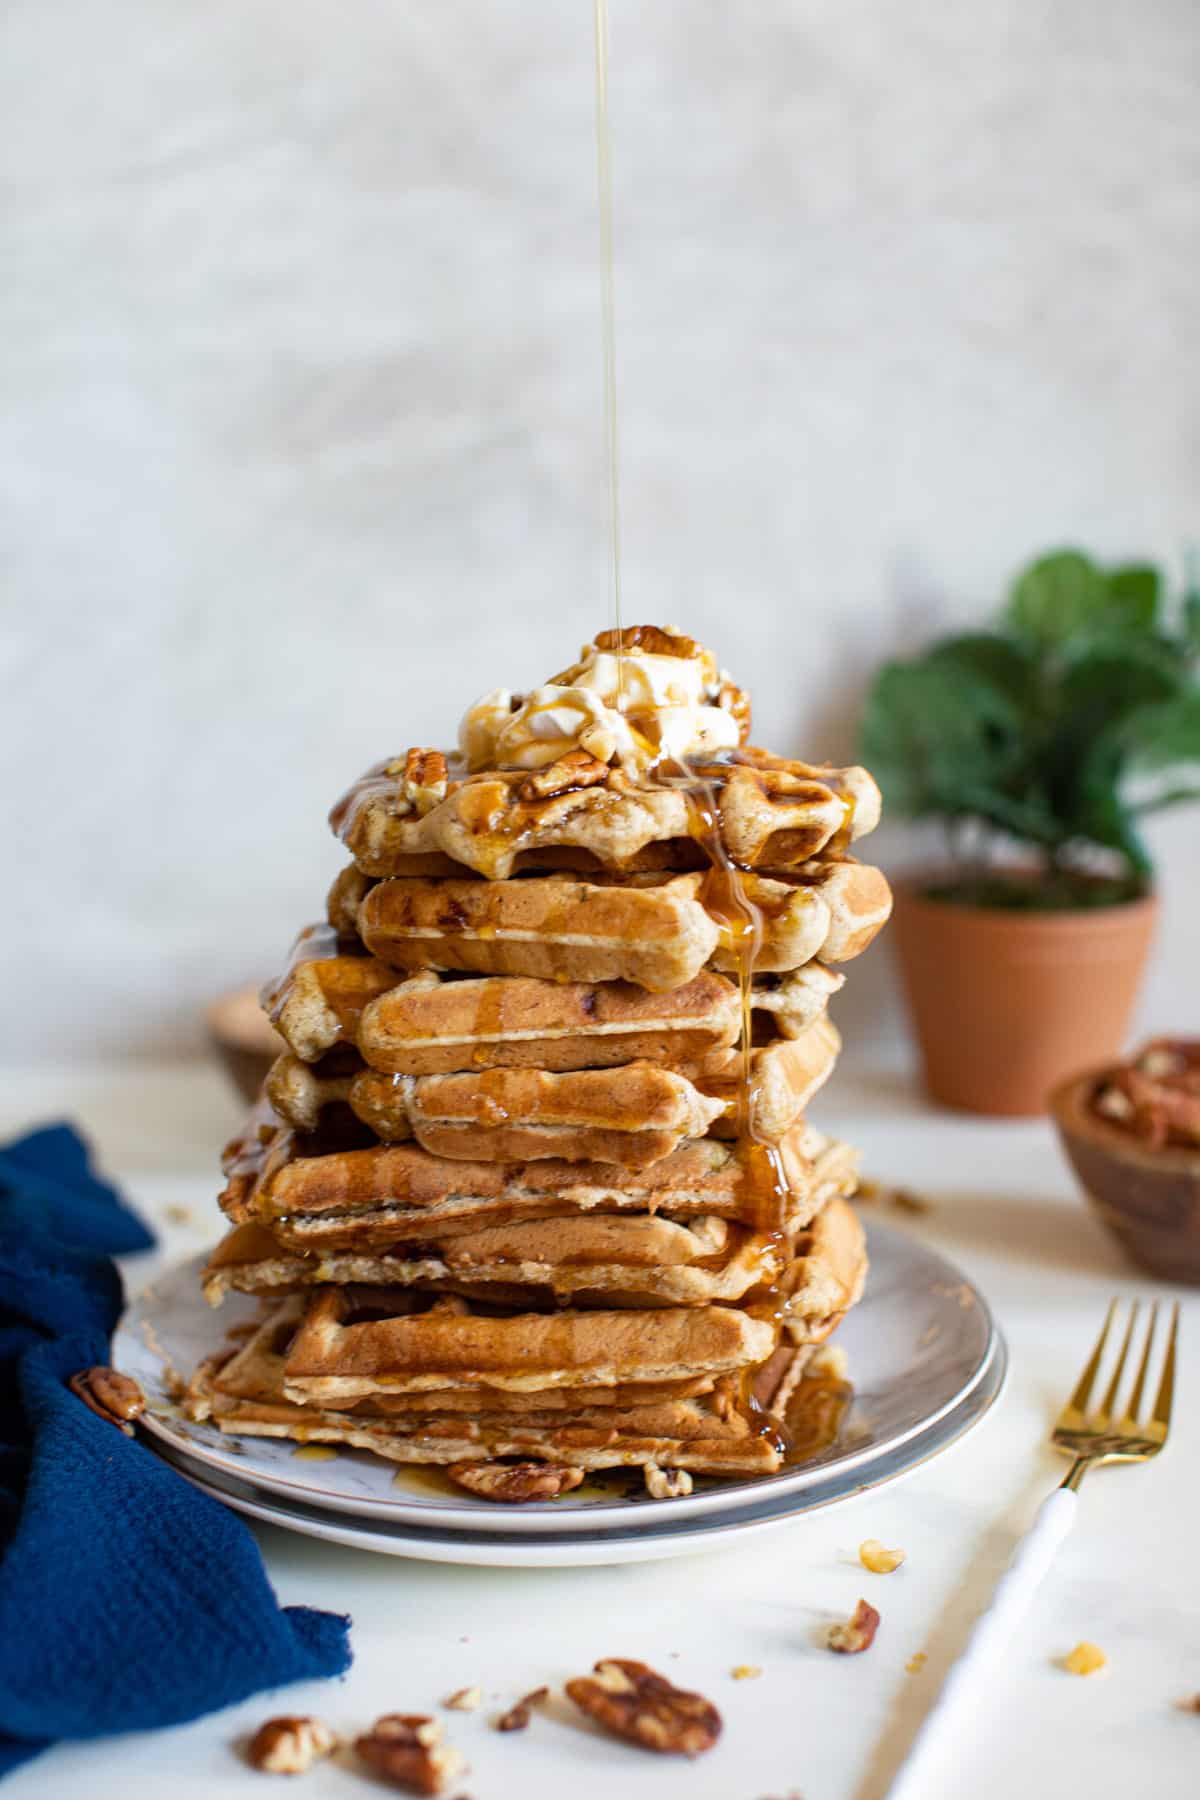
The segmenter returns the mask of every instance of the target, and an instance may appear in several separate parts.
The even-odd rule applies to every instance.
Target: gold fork
[[[966,1711],[977,1684],[984,1683],[1027,1609],[1056,1552],[1073,1525],[1078,1503],[1077,1491],[1086,1472],[1102,1463],[1146,1461],[1158,1454],[1166,1443],[1173,1404],[1180,1308],[1174,1304],[1160,1379],[1148,1419],[1141,1416],[1158,1323],[1159,1303],[1154,1301],[1132,1389],[1122,1410],[1118,1411],[1118,1400],[1130,1360],[1140,1304],[1134,1301],[1114,1370],[1096,1410],[1088,1410],[1120,1304],[1111,1301],[1100,1336],[1074,1390],[1053,1426],[1051,1443],[1073,1459],[1063,1483],[1042,1504],[1030,1530],[1019,1543],[985,1613],[980,1617],[962,1654],[954,1664],[936,1702],[925,1719],[890,1790],[890,1800],[925,1800],[938,1791],[935,1765],[941,1761],[946,1722],[961,1699]]]
[[[1175,1302],[1164,1364],[1150,1418],[1143,1422],[1140,1418],[1158,1317],[1158,1301],[1153,1303],[1140,1364],[1124,1412],[1116,1414],[1117,1400],[1132,1345],[1141,1302],[1133,1302],[1117,1363],[1097,1412],[1089,1413],[1088,1408],[1118,1308],[1116,1298],[1110,1304],[1100,1336],[1075,1389],[1053,1427],[1051,1444],[1073,1458],[1072,1466],[1061,1489],[1076,1492],[1087,1470],[1106,1462],[1142,1462],[1156,1455],[1166,1444],[1173,1401],[1180,1306]]]

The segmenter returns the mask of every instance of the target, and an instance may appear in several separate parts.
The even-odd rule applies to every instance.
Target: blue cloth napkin
[[[0,1149],[0,1776],[60,1738],[87,1738],[178,1723],[284,1683],[342,1673],[350,1664],[349,1619],[305,1608],[279,1609],[252,1536],[235,1514],[188,1484],[139,1442],[89,1410],[65,1385],[75,1372],[109,1360],[109,1339],[122,1307],[122,1285],[111,1255],[149,1248],[154,1239],[112,1188],[91,1173],[86,1146],[71,1128],[61,1125],[34,1132]]]

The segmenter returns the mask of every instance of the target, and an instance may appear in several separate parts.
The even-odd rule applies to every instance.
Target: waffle
[[[729,1101],[701,1093],[686,1077],[643,1060],[614,1068],[554,1073],[522,1067],[419,1077],[386,1074],[360,1066],[357,1073],[315,1067],[287,1054],[277,1060],[267,1079],[267,1094],[284,1121],[306,1132],[315,1129],[326,1106],[345,1104],[386,1144],[414,1139],[432,1154],[467,1160],[511,1162],[557,1157],[573,1161],[611,1161],[641,1169],[669,1154],[684,1138],[704,1135]]]
[[[459,775],[456,759],[435,751],[414,751],[374,766],[334,807],[330,822],[362,872],[373,877],[436,874],[466,869],[502,881],[523,869],[545,868],[544,852],[566,850],[586,855],[594,867],[618,870],[705,866],[704,853],[695,849],[696,809],[684,788],[639,786],[619,768],[576,756],[543,770],[504,769]],[[736,866],[763,871],[798,868],[830,847],[839,848],[872,830],[879,820],[880,800],[876,784],[861,767],[838,770],[789,761],[757,748],[742,748],[722,760],[695,765],[692,778],[712,790],[721,841]],[[446,772],[439,788],[411,798],[406,773],[415,759],[437,759]]]
[[[556,983],[518,977],[445,980],[431,973],[414,976],[383,994],[363,1010],[357,1044],[367,1063],[386,1072],[422,1074],[494,1067],[535,1067],[551,1071],[612,1066],[644,1059],[681,1069],[696,1063],[712,1050],[735,1043],[741,1024],[737,988],[727,978],[707,972],[665,995],[655,995],[628,983]]]
[[[327,1108],[345,1105],[385,1144],[415,1140],[432,1154],[460,1159],[511,1162],[557,1157],[572,1161],[613,1161],[638,1170],[662,1159],[688,1137],[735,1134],[746,1122],[738,1117],[743,1058],[737,1046],[704,1057],[693,1079],[644,1060],[611,1068],[555,1072],[520,1067],[415,1077],[366,1069],[352,1053],[336,1052],[312,1066],[289,1054],[279,1057],[267,1077],[267,1097],[284,1122],[303,1132],[314,1132]],[[794,1127],[811,1098],[832,1072],[841,1039],[829,1020],[821,1015],[797,1036],[757,1046],[751,1053],[749,1132],[761,1141],[777,1142]]]
[[[236,1226],[215,1250],[205,1273],[205,1295],[216,1306],[229,1291],[275,1294],[328,1283],[420,1287],[513,1304],[550,1305],[565,1299],[584,1305],[695,1305],[740,1300],[764,1283],[778,1281],[785,1264],[800,1255],[840,1269],[846,1259],[841,1238],[830,1237],[856,1175],[851,1158],[828,1170],[816,1193],[821,1212],[793,1243],[781,1233],[762,1233],[714,1216],[675,1220],[657,1214],[592,1214],[514,1221],[379,1252],[345,1251],[308,1256],[285,1247],[270,1229],[256,1224]],[[841,1310],[833,1302],[818,1309],[819,1317]],[[815,1312],[806,1298],[801,1309],[807,1317]]]
[[[192,1418],[212,1421],[229,1433],[360,1447],[395,1463],[443,1465],[516,1457],[596,1470],[621,1466],[672,1467],[713,1474],[769,1473],[781,1466],[785,1447],[778,1421],[808,1352],[789,1347],[771,1355],[742,1401],[743,1377],[732,1374],[707,1374],[698,1381],[602,1387],[586,1383],[533,1390],[471,1387],[374,1392],[348,1406],[297,1399],[289,1373],[311,1324],[296,1301],[285,1301],[263,1324],[253,1340],[230,1357],[218,1355],[201,1366],[188,1391],[184,1408]]]
[[[351,919],[371,955],[402,970],[434,969],[591,982],[629,980],[658,993],[685,985],[712,959],[716,967],[735,974],[739,965],[729,922],[706,906],[707,876],[695,873],[591,882],[560,874],[497,882],[393,878],[365,887],[339,876],[329,914],[343,932]],[[750,874],[742,878],[745,897],[762,915],[762,936],[752,962],[758,972],[792,970],[818,957],[838,963],[862,952],[890,912],[890,891],[879,870],[848,860],[808,863],[791,881]]]
[[[810,1127],[806,1111],[833,1069],[842,1043],[826,1007],[891,910],[887,880],[850,851],[878,820],[879,793],[866,771],[809,765],[748,746],[749,702],[708,652],[672,627],[601,634],[559,677],[519,694],[497,686],[466,711],[456,753],[416,748],[367,772],[330,815],[351,859],[328,890],[325,924],[306,928],[263,1002],[285,1043],[246,1126],[226,1150],[220,1203],[229,1227],[204,1273],[205,1296],[259,1295],[262,1315],[251,1337],[207,1359],[192,1382],[186,1409],[230,1432],[359,1446],[400,1463],[458,1465],[479,1485],[479,1465],[529,1457],[575,1469],[643,1464],[652,1493],[670,1488],[653,1471],[769,1472],[786,1454],[777,1426],[811,1356],[860,1297],[867,1263],[862,1231],[848,1199],[858,1179],[855,1152]],[[501,1465],[486,1492],[513,1489]]]
[[[628,887],[592,884],[563,874],[512,881],[390,879],[373,885],[356,915],[362,939],[370,952],[401,970],[438,969],[592,982],[631,981],[657,993],[680,987],[697,975],[717,948],[720,930],[696,896],[702,877],[683,874],[654,885]]]
[[[697,1078],[705,1096],[722,1103],[723,1109],[710,1128],[714,1135],[730,1138],[745,1130],[759,1142],[778,1143],[797,1127],[810,1100],[831,1075],[841,1047],[840,1035],[829,1019],[821,1017],[796,1037],[780,1039],[751,1050],[748,1115],[744,1118],[741,1100],[743,1065],[740,1049],[710,1058],[706,1070]]]
[[[409,1144],[344,1147],[339,1123],[326,1134],[296,1135],[280,1124],[234,1141],[226,1156],[228,1179],[219,1201],[231,1223],[268,1223],[285,1246],[303,1251],[368,1250],[444,1236],[519,1219],[554,1217],[583,1212],[662,1212],[671,1217],[717,1216],[769,1230],[798,1228],[812,1218],[820,1202],[814,1187],[813,1136],[799,1126],[777,1147],[786,1187],[778,1193],[746,1145],[709,1138],[690,1140],[643,1171],[614,1164],[577,1164],[551,1159],[511,1165],[443,1159]]]
[[[337,953],[316,961],[297,960],[273,990],[272,1018],[295,1057],[317,1063],[336,1045],[355,1044],[368,1064],[384,1073],[423,1075],[527,1066],[551,1072],[616,1066],[647,1059],[684,1073],[701,1069],[712,1052],[733,1047],[741,1031],[741,1011],[737,987],[731,979],[707,969],[682,986],[660,996],[626,982],[557,982],[528,977],[452,978],[428,970],[401,980],[374,958]],[[842,978],[816,962],[789,974],[757,976],[751,990],[752,1006],[770,1015],[779,1034],[796,1037],[813,1023]]]
[[[519,1393],[583,1384],[603,1386],[657,1383],[736,1373],[765,1361],[776,1346],[775,1324],[729,1306],[660,1309],[651,1315],[627,1310],[513,1312],[479,1302],[387,1289],[328,1286],[313,1294],[285,1359],[284,1394],[292,1402],[335,1407],[391,1391],[420,1392],[467,1383]]]

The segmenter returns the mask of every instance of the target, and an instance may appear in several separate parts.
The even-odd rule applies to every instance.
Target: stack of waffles
[[[640,1466],[652,1493],[686,1492],[692,1474],[773,1472],[787,1455],[786,1412],[808,1361],[859,1297],[866,1269],[861,1230],[848,1200],[857,1180],[854,1152],[814,1130],[804,1114],[841,1048],[825,1006],[890,911],[886,881],[848,848],[878,820],[878,791],[864,770],[811,767],[746,746],[749,704],[703,648],[676,631],[647,627],[600,636],[571,669],[526,696],[496,690],[466,714],[457,753],[416,749],[369,772],[331,815],[353,859],[332,885],[325,924],[307,927],[264,1003],[287,1044],[244,1131],[227,1152],[221,1205],[232,1228],[209,1261],[204,1288],[215,1305],[230,1291],[262,1296],[261,1318],[196,1372],[188,1407],[228,1432],[365,1448],[399,1463],[442,1465],[467,1488],[504,1498],[568,1490],[589,1470]]]

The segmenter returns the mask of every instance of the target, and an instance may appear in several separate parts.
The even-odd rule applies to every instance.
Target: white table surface
[[[904,1482],[721,1552],[628,1567],[552,1571],[460,1569],[357,1553],[264,1527],[255,1530],[280,1599],[352,1613],[355,1663],[345,1680],[269,1693],[183,1728],[55,1749],[8,1780],[5,1795],[157,1800],[270,1792],[236,1757],[235,1742],[273,1712],[314,1711],[345,1733],[364,1728],[382,1711],[433,1711],[451,1690],[479,1683],[487,1698],[479,1713],[441,1715],[472,1766],[460,1789],[474,1800],[607,1800],[618,1788],[624,1800],[872,1800],[882,1794],[964,1634],[1038,1501],[1064,1470],[1044,1441],[1052,1414],[1095,1334],[1110,1294],[1169,1293],[1127,1268],[1077,1196],[1046,1123],[979,1122],[927,1109],[901,1072],[841,1067],[815,1118],[863,1146],[868,1174],[921,1191],[935,1208],[920,1220],[887,1215],[956,1259],[991,1298],[1013,1354],[1009,1390],[975,1434]],[[1200,1719],[1177,1704],[1200,1689],[1200,1439],[1191,1373],[1200,1357],[1200,1295],[1184,1291],[1183,1357],[1174,1440],[1156,1465],[1096,1472],[1084,1485],[1080,1518],[987,1705],[963,1736],[947,1791],[978,1799],[1153,1793],[1160,1800],[1200,1794]],[[89,1131],[102,1163],[160,1233],[164,1260],[194,1252],[217,1236],[215,1157],[239,1112],[215,1069],[190,1066],[103,1072],[86,1068],[7,1072],[0,1088],[0,1130],[68,1116]],[[488,1724],[497,1709],[544,1681],[556,1688],[605,1654],[639,1657],[717,1702],[726,1720],[720,1746],[693,1765],[650,1756],[591,1733],[559,1699],[521,1735],[499,1735]],[[883,1614],[877,1643],[864,1657],[835,1658],[819,1645],[822,1624],[849,1612],[863,1593]],[[294,1787],[308,1800],[370,1792],[348,1767],[323,1765]],[[857,1544],[871,1536],[908,1552],[899,1573],[871,1577],[856,1564]],[[1097,1641],[1111,1661],[1104,1675],[1080,1680],[1055,1663],[1081,1639]],[[130,1286],[150,1278],[158,1256],[133,1259]],[[760,1679],[733,1681],[738,1664],[760,1665]],[[928,1658],[918,1674],[905,1666],[919,1650]]]

